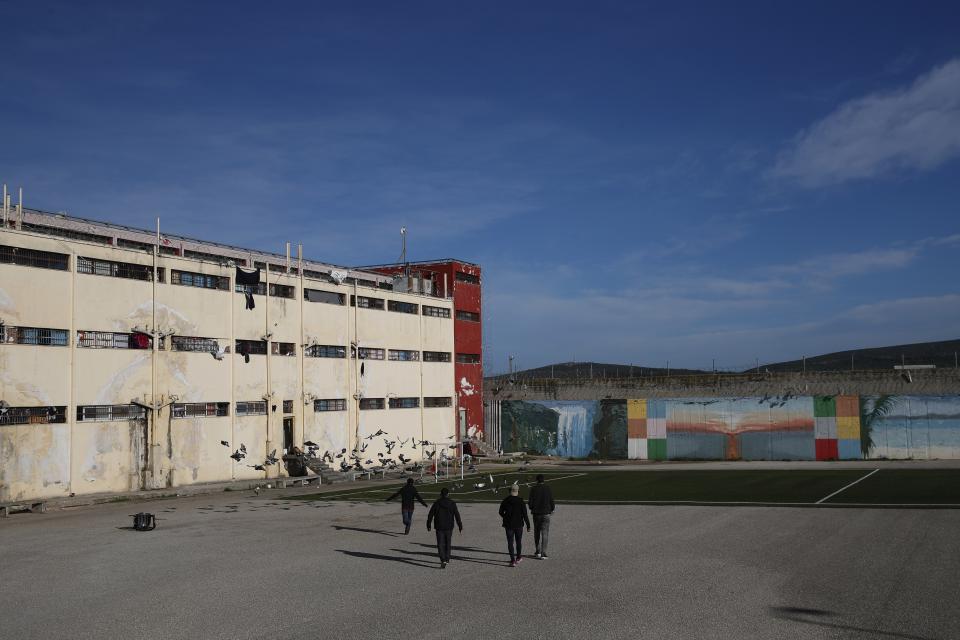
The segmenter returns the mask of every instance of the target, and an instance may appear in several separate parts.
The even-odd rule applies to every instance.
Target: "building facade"
[[[483,368],[482,345],[482,292],[481,269],[479,265],[456,259],[435,261],[371,266],[364,269],[394,276],[395,287],[410,291],[433,292],[453,300],[454,329],[455,375],[457,410],[457,439],[468,438],[484,439]]]
[[[364,461],[420,459],[427,451],[416,442],[452,442],[456,432],[455,343],[454,301],[442,291],[437,295],[394,290],[391,276],[304,260],[290,255],[271,254],[25,209],[16,216],[6,216],[0,235],[0,501],[180,486],[202,482],[265,478],[285,473],[281,464],[261,466],[270,455],[310,441],[333,453],[364,446]],[[240,461],[229,457],[243,444],[247,454]]]

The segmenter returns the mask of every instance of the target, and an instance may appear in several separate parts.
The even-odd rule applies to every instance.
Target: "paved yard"
[[[311,502],[238,492],[142,503],[119,503],[44,514],[19,514],[0,521],[0,636],[7,638],[169,638],[466,637],[547,638],[956,638],[960,617],[960,510],[610,505],[561,505],[553,521],[550,560],[528,559],[515,569],[508,568],[504,537],[493,504],[463,504],[465,533],[454,537],[454,561],[441,571],[419,506],[412,535],[403,537],[398,505]],[[155,512],[161,519],[155,532],[140,533],[125,529],[139,510]],[[532,534],[523,539],[532,552]]]

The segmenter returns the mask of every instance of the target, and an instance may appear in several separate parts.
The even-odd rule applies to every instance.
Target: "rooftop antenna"
[[[402,249],[399,262],[404,265],[404,275],[409,277],[410,273],[409,265],[407,261],[406,236],[407,230],[405,226],[400,229],[402,244]]]

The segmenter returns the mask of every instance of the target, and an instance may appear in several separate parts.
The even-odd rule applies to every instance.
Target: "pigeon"
[[[219,361],[223,360],[224,356],[230,352],[230,346],[226,346],[210,352],[215,359]]]
[[[336,454],[335,458],[339,459],[343,457],[344,454],[343,453],[339,453],[337,454]]]
[[[265,469],[266,468],[262,465],[246,465],[248,466],[255,469],[255,470],[264,471]]]
[[[247,451],[245,446],[242,442],[240,446],[240,451],[245,454],[247,453]]]
[[[238,462],[246,456],[238,450],[237,449],[230,457],[236,461]]]
[[[368,449],[369,444],[363,444],[360,448],[359,450],[361,453],[366,451],[367,447]]]
[[[430,444],[429,442],[425,440],[421,440],[419,444],[421,445],[419,446],[427,446]]]
[[[341,472],[346,472],[352,467],[345,462],[346,461],[341,461],[340,466]]]
[[[401,452],[398,456],[399,461],[404,464],[411,462],[411,459],[405,458],[405,457]]]
[[[366,460],[364,464],[371,465],[369,464],[373,464],[373,460],[369,459],[367,460]]]
[[[426,457],[430,459],[432,459],[434,456],[436,452],[435,451],[431,451],[426,453]]]
[[[318,447],[320,446],[313,442],[308,440],[303,443],[306,447],[315,448],[320,448]]]
[[[230,446],[229,442],[224,440],[221,440],[220,443],[222,445],[229,448]]]

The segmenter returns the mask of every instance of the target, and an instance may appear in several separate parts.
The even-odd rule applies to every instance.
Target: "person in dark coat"
[[[535,559],[546,559],[551,516],[555,508],[551,488],[545,484],[543,475],[539,474],[536,478],[537,483],[531,488],[528,499],[529,510],[533,516],[534,534],[536,548]]]
[[[423,500],[416,489],[412,478],[408,478],[407,483],[399,490],[385,500],[390,501],[399,496],[401,497],[401,510],[402,520],[405,527],[405,535],[409,534],[410,529],[412,522],[415,500],[420,502],[425,507],[429,506]]]
[[[519,495],[519,486],[515,484],[511,486],[510,495],[501,502],[499,513],[502,519],[502,525],[506,532],[509,554],[511,559],[510,566],[515,567],[522,559],[522,542],[523,526],[525,525],[528,532],[531,530],[526,505]]]
[[[441,563],[441,568],[445,568],[450,559],[453,527],[455,522],[461,534],[463,529],[461,518],[456,503],[448,497],[449,490],[444,487],[441,491],[441,497],[431,506],[427,519],[427,530],[430,531],[431,525],[435,525],[438,553]]]

